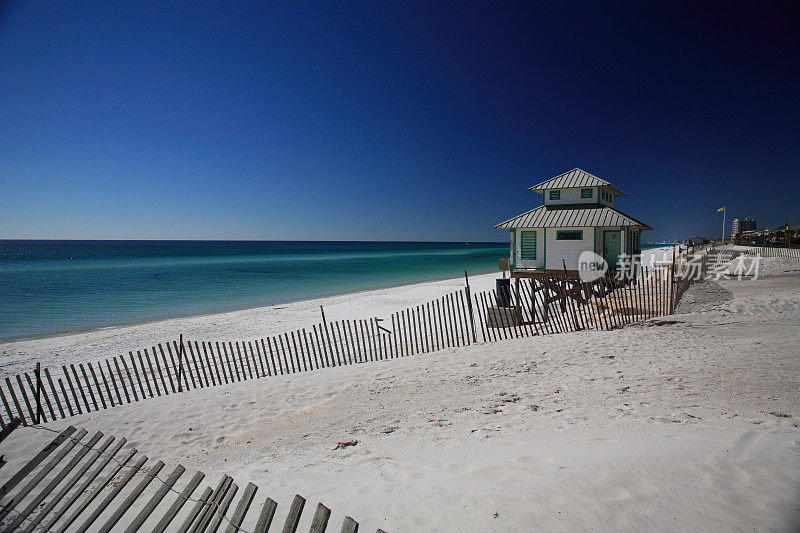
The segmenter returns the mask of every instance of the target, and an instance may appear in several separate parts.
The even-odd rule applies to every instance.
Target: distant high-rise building
[[[734,219],[732,225],[732,235],[736,235],[741,233],[745,231],[751,231],[756,229],[757,223],[755,219],[749,217],[744,219]]]

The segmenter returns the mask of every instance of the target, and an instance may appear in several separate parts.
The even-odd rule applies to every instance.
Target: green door
[[[609,265],[609,269],[615,269],[618,264],[619,257],[621,250],[621,232],[617,230],[604,230],[603,235],[603,257]]]

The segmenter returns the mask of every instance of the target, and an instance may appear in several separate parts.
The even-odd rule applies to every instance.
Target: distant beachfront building
[[[579,255],[586,250],[595,252],[606,260],[611,268],[617,267],[620,255],[633,255],[641,252],[641,231],[654,229],[614,208],[616,197],[626,194],[607,181],[577,168],[528,188],[544,196],[544,204],[499,224],[494,228],[510,230],[510,256],[509,267],[513,270],[562,270],[564,265],[569,270],[578,270]]]
[[[732,235],[737,235],[746,231],[753,231],[757,229],[757,223],[755,219],[749,217],[744,219],[734,219],[732,225]]]

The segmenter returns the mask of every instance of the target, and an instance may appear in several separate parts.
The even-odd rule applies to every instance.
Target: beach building
[[[621,254],[632,255],[641,253],[641,231],[654,229],[616,209],[616,198],[626,194],[607,181],[580,169],[576,168],[528,188],[543,196],[544,204],[498,224],[494,228],[510,230],[510,253],[509,266],[513,273],[523,274],[527,271],[563,270],[564,266],[569,270],[578,270],[579,255],[586,250],[593,251],[604,258],[611,268],[617,268]]]
[[[736,236],[737,235],[746,231],[753,231],[757,229],[757,221],[752,218],[748,217],[744,219],[737,218],[733,220],[732,225],[732,235]]]

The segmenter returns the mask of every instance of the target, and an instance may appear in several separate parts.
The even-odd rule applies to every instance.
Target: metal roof
[[[634,226],[638,226],[645,230],[653,230],[649,226],[610,207],[593,204],[589,206],[585,204],[570,204],[572,205],[549,206],[541,206],[496,225],[495,229],[528,228],[572,227]]]
[[[541,192],[547,189],[556,189],[605,186],[610,188],[619,196],[626,196],[623,192],[605,180],[591,174],[578,168],[576,168],[533,186],[528,189],[534,191]]]

